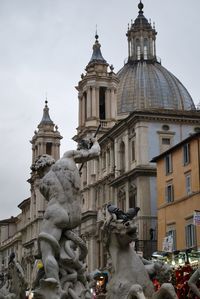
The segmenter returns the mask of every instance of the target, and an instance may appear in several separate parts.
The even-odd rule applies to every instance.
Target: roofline
[[[0,224],[4,224],[15,223],[18,219],[18,217],[11,216],[10,218],[6,219],[0,220]]]
[[[196,120],[196,124],[200,125],[200,111],[198,110],[180,110],[162,109],[156,108],[158,109],[153,109],[151,110],[147,109],[139,110],[139,109],[134,111],[129,115],[123,119],[118,121],[109,131],[104,134],[99,138],[99,142],[102,143],[108,138],[112,139],[113,135],[118,132],[119,132],[123,125],[125,124],[129,125],[130,124],[134,121],[138,119],[140,120],[146,118],[148,122],[151,118],[157,118],[155,119],[163,118],[163,121],[170,121],[170,119],[177,122],[181,122],[193,121],[194,126]]]
[[[30,197],[26,199],[21,202],[18,206],[18,208],[22,209],[24,205],[25,206],[30,200]]]
[[[170,153],[184,144],[189,142],[190,141],[199,137],[200,137],[200,132],[196,132],[198,133],[195,133],[191,135],[185,139],[173,146],[159,155],[154,157],[150,162],[156,162],[162,158],[163,157]]]

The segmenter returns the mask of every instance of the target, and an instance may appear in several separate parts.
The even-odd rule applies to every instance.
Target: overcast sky
[[[15,216],[21,211],[16,207],[20,202],[30,196],[29,185],[26,181],[30,177],[31,154],[31,146],[30,141],[37,126],[41,120],[46,92],[49,104],[51,118],[58,127],[63,138],[60,152],[76,147],[71,139],[76,133],[78,110],[77,92],[74,88],[80,80],[80,76],[91,57],[96,25],[98,26],[99,40],[102,46],[102,54],[109,64],[113,64],[116,72],[122,67],[127,56],[127,46],[126,33],[128,23],[138,15],[138,1],[132,0],[0,0],[0,136],[1,140],[0,149],[0,219]],[[200,7],[200,0],[144,0],[144,15],[155,23],[157,32],[157,54],[161,59],[164,66],[180,79],[192,96],[196,105],[200,100],[200,21],[199,17]]]

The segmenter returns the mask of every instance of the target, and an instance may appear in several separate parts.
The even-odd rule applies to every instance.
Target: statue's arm
[[[194,293],[196,295],[199,297],[200,297],[200,291],[197,286],[196,284],[200,277],[200,268],[198,268],[192,275],[189,280],[188,283],[188,284],[190,288]]]
[[[93,139],[93,144],[91,148],[87,150],[86,149],[82,150],[83,149],[74,151],[74,159],[76,163],[83,163],[92,159],[99,156],[100,154],[100,148],[99,144],[96,139]]]

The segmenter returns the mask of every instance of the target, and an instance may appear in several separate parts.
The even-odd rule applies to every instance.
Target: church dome
[[[187,90],[178,79],[158,62],[139,61],[136,63],[132,63],[128,62],[118,73],[118,77],[120,81],[118,88],[117,101],[117,108],[118,114],[128,113],[138,109],[163,109],[186,110],[196,109],[191,97]]]
[[[151,22],[146,19],[143,13],[144,4],[140,1],[138,6],[139,10],[139,14],[135,20],[128,29],[126,36],[128,41],[128,61],[118,73],[119,83],[117,95],[117,110],[118,114],[128,113],[138,109],[163,109],[186,110],[192,110],[196,108],[190,95],[187,90],[183,85],[176,77],[160,64],[156,55],[156,37],[157,33],[155,29],[155,24],[152,26]]]

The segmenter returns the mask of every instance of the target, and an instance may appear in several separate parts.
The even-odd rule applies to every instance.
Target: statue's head
[[[103,228],[104,236],[104,241],[107,248],[109,248],[111,242],[115,242],[116,247],[124,247],[129,246],[130,242],[135,242],[138,238],[138,230],[134,220],[132,220],[125,222],[125,223],[121,220],[112,219],[109,223],[105,224]]]
[[[88,150],[91,146],[91,141],[88,139],[83,139],[79,141],[77,146],[77,150],[79,150],[83,149]]]
[[[32,165],[31,168],[31,170],[36,171],[40,175],[45,173],[45,171],[49,169],[55,162],[55,161],[50,155],[44,154],[40,156],[39,156]]]

